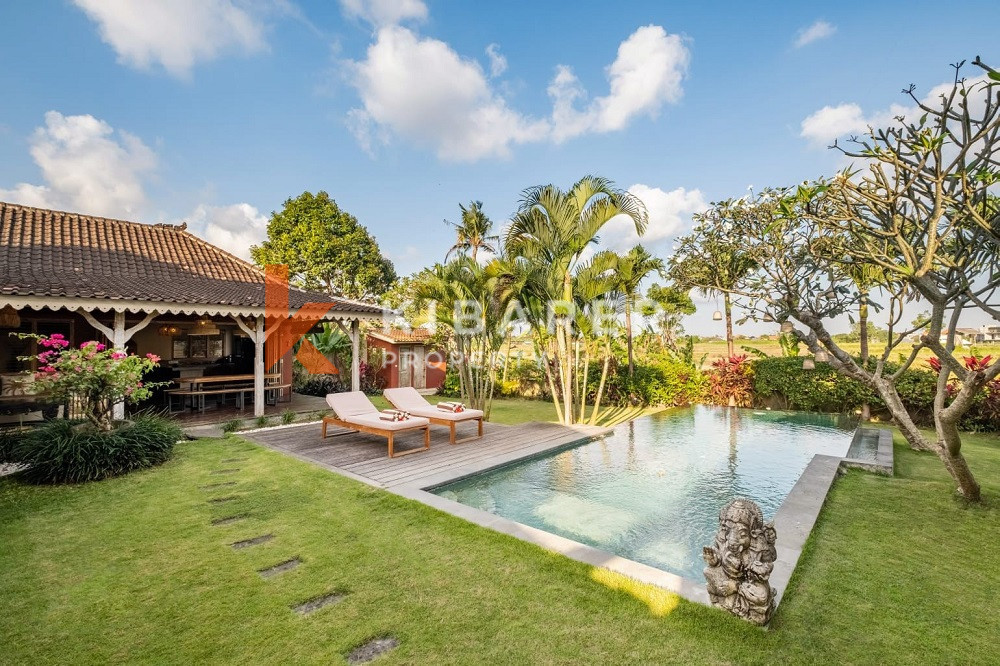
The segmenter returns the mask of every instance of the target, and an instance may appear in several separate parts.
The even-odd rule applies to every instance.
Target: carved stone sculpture
[[[713,545],[703,548],[703,556],[708,566],[704,570],[708,591],[712,604],[757,625],[766,625],[775,610],[775,594],[768,581],[776,559],[776,534],[773,523],[764,524],[762,511],[752,500],[736,498],[720,510],[720,525]]]

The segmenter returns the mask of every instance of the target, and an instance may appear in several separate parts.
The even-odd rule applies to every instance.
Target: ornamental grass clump
[[[35,356],[22,359],[36,361],[35,389],[46,401],[71,405],[80,418],[73,420],[55,420],[19,435],[10,447],[14,460],[27,466],[21,475],[28,481],[42,483],[75,483],[104,479],[161,463],[168,459],[182,432],[174,423],[161,416],[144,413],[126,421],[116,421],[112,413],[116,403],[135,404],[150,397],[151,389],[161,384],[142,382],[143,376],[155,367],[160,359],[151,353],[141,357],[110,349],[96,341],[85,342],[74,348],[62,335],[45,336],[24,334],[19,337],[34,339],[42,350]]]

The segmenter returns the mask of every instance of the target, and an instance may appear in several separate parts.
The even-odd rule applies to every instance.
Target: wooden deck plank
[[[312,462],[332,471],[382,487],[389,487],[418,483],[422,478],[439,482],[453,472],[457,477],[467,473],[459,470],[479,469],[503,464],[607,433],[606,428],[569,428],[558,424],[534,422],[512,426],[486,423],[483,438],[474,438],[456,445],[447,444],[446,428],[432,428],[432,449],[418,455],[388,459],[385,438],[341,430],[339,436],[322,438],[319,423],[263,431],[242,435],[247,439],[293,457]],[[423,439],[421,433],[409,433],[396,440],[397,451],[423,447]]]

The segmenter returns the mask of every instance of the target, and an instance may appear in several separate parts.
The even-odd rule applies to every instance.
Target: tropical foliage
[[[73,349],[61,334],[47,336],[21,333],[18,337],[34,339],[42,350],[37,355],[23,359],[36,361],[35,389],[49,401],[67,403],[72,401],[82,417],[100,431],[109,432],[115,427],[112,411],[115,404],[121,402],[136,404],[150,397],[152,388],[161,385],[144,383],[143,376],[154,368],[160,359],[152,354],[140,357],[109,348],[96,341],[85,342]]]
[[[299,286],[353,299],[372,300],[384,293],[397,278],[391,260],[383,256],[376,241],[355,217],[344,211],[323,191],[313,194],[307,191],[296,198],[286,200],[281,211],[272,213],[267,229],[267,239],[250,250],[252,258],[258,265],[283,264],[288,266],[290,279]]]
[[[587,377],[592,355],[604,355],[602,377],[606,377],[610,356],[609,336],[617,305],[622,300],[614,274],[618,256],[606,251],[599,252],[588,261],[586,252],[597,243],[599,231],[615,216],[624,215],[630,219],[637,233],[644,233],[648,219],[644,204],[632,194],[615,188],[612,182],[600,177],[586,176],[565,192],[551,184],[526,189],[504,239],[503,257],[492,264],[490,270],[497,278],[501,294],[518,304],[520,318],[528,323],[536,351],[541,360],[558,419],[562,423],[586,422]],[[604,384],[602,379],[591,419],[596,420]]]
[[[467,254],[475,263],[480,250],[496,254],[499,236],[491,234],[493,223],[483,210],[483,203],[479,201],[472,201],[468,207],[460,203],[461,221],[456,223],[445,220],[445,223],[452,227],[456,234],[456,242],[449,250],[445,257],[446,261],[455,254]]]

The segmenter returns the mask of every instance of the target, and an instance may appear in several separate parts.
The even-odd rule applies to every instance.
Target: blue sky
[[[567,186],[586,173],[602,174],[643,197],[651,212],[650,248],[669,255],[671,238],[688,227],[691,214],[713,200],[832,173],[842,163],[824,147],[832,138],[887,115],[910,82],[924,92],[950,78],[949,63],[976,56],[998,62],[994,2],[951,4],[944,20],[939,2],[763,3],[545,2],[202,0],[138,3],[125,0],[41,0],[0,6],[0,79],[5,101],[0,111],[0,199],[151,222],[187,220],[192,230],[238,254],[262,237],[267,215],[304,190],[325,190],[369,228],[403,275],[442,258],[452,239],[442,219],[457,219],[458,203],[478,198],[499,225],[515,210],[521,189],[546,182]],[[690,332],[714,332],[710,303],[686,323]],[[605,236],[606,243],[624,249],[636,240],[615,226]]]

